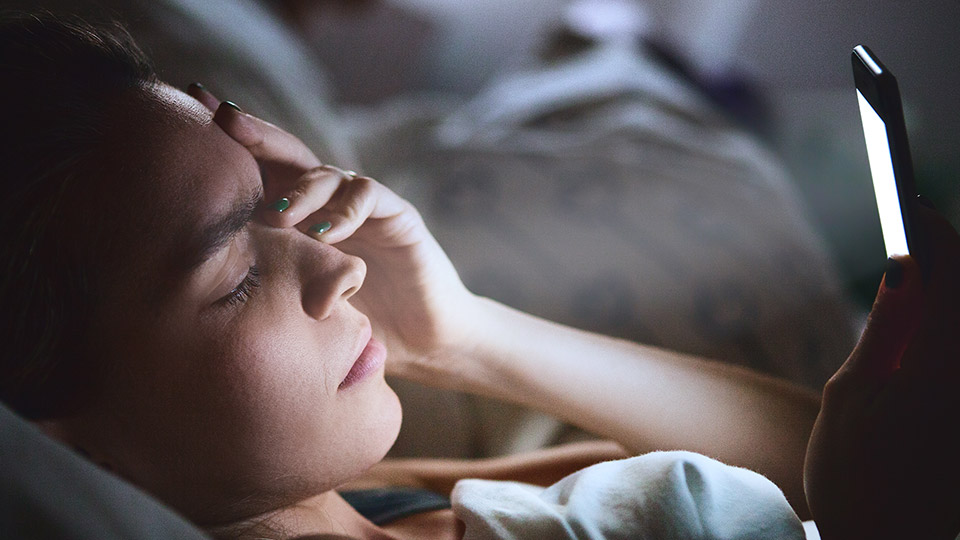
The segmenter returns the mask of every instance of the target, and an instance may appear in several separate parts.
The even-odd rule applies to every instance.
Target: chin
[[[398,437],[402,421],[402,407],[397,395],[386,382],[381,373],[378,382],[382,389],[383,394],[382,418],[383,426],[382,431],[384,444],[377,460],[378,463],[387,453],[393,445]]]
[[[338,442],[322,437],[316,440],[312,447],[327,447],[320,455],[311,455],[304,461],[297,464],[291,476],[306,481],[296,487],[296,497],[292,497],[289,492],[284,495],[288,498],[303,498],[336,488],[360,476],[383,459],[394,443],[399,433],[402,414],[401,404],[396,394],[384,381],[382,374],[377,374],[378,380],[372,378],[362,383],[366,386],[359,392],[354,392],[345,404],[350,420],[340,424],[342,431]],[[304,469],[302,463],[313,463]]]
[[[356,405],[363,408],[363,416],[355,426],[359,430],[355,456],[363,470],[381,461],[393,445],[398,437],[402,419],[402,408],[398,397],[385,381],[382,373],[378,373],[375,378],[364,382],[368,386],[362,394],[358,393],[357,397],[360,402]]]

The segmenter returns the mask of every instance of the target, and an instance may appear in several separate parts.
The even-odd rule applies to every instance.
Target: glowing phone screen
[[[857,94],[869,161],[887,256],[909,254],[897,186],[895,180],[891,155],[885,123],[858,89]]]

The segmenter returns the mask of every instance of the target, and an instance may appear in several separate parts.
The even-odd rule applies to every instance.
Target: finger
[[[213,119],[226,133],[250,151],[254,158],[263,163],[292,168],[303,172],[320,166],[321,162],[305,144],[293,135],[265,121],[243,112],[232,102],[223,102],[217,108]]]
[[[956,273],[960,266],[960,237],[947,219],[933,208],[917,203],[914,210],[919,219],[923,236],[924,244],[931,268],[931,279],[955,279]]]
[[[216,96],[210,92],[200,83],[194,82],[187,87],[187,94],[194,98],[198,101],[211,112],[215,112],[220,104],[220,100],[216,98]]]
[[[328,223],[326,230],[320,231],[308,228],[308,233],[327,243],[333,244],[351,237],[364,225],[371,225],[387,244],[394,244],[408,220],[390,220],[400,216],[410,209],[403,199],[385,187],[369,177],[357,177],[344,185],[332,200],[324,207],[310,217],[316,224]]]
[[[933,209],[921,206],[917,211],[924,235],[925,254],[928,258],[930,270],[925,288],[924,305],[924,322],[916,339],[917,343],[911,353],[910,362],[938,377],[960,377],[960,363],[955,360],[960,357],[960,340],[955,329],[960,328],[960,282],[956,279],[960,272],[960,237],[947,219]]]
[[[923,284],[920,268],[910,256],[899,256],[888,260],[886,271],[864,331],[856,347],[839,371],[843,374],[862,375],[875,380],[885,380],[900,368],[901,359],[916,331],[922,314],[923,294]]]
[[[264,218],[267,223],[275,227],[290,227],[301,223],[309,216],[328,203],[341,186],[354,177],[352,173],[329,165],[323,165],[304,173],[296,182],[293,188],[285,192],[275,201],[269,205],[264,213]]]

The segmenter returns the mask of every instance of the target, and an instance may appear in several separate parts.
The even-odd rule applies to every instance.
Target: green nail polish
[[[242,110],[237,104],[233,102],[228,100],[229,101],[223,101],[223,104],[235,109],[236,111],[241,112],[242,112]]]
[[[332,226],[332,225],[329,221],[325,221],[314,225],[309,228],[309,232],[316,236],[319,236],[328,231]]]
[[[290,207],[290,200],[284,196],[269,206],[276,211],[281,213],[285,210]]]

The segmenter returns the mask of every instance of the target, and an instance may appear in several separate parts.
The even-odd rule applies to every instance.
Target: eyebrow
[[[195,269],[225,245],[252,221],[255,210],[262,201],[264,196],[262,185],[258,185],[256,189],[245,197],[237,202],[231,210],[219,219],[208,225],[195,237],[185,269],[188,272]]]

